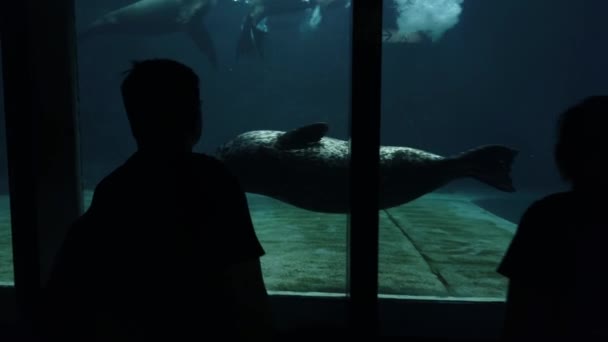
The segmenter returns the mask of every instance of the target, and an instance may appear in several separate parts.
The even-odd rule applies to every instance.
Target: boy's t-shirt
[[[582,336],[608,336],[608,315],[605,311],[608,303],[604,294],[608,284],[608,279],[603,272],[608,255],[608,251],[605,247],[608,235],[608,225],[604,216],[605,206],[604,201],[591,195],[569,191],[549,195],[533,203],[526,211],[522,217],[512,241],[498,267],[497,272],[533,291],[544,298],[533,298],[535,302],[551,303],[552,307],[546,310],[559,319],[549,317],[535,317],[539,322],[549,320],[555,331],[562,331]]]
[[[110,315],[114,321],[148,327],[148,331],[157,331],[159,335],[172,331],[187,335],[189,329],[195,326],[198,333],[207,332],[229,333],[231,319],[229,282],[227,270],[234,264],[256,260],[265,253],[255,233],[249,211],[246,197],[237,180],[219,160],[209,156],[195,153],[163,157],[138,151],[122,165],[101,181],[96,188],[90,208],[72,226],[58,255],[48,290],[55,300],[60,300],[67,318],[81,319],[86,327],[86,315]]]

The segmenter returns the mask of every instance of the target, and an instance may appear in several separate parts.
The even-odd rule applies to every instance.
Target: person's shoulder
[[[208,165],[212,166],[219,167],[223,166],[223,163],[217,158],[211,155],[203,153],[192,153],[192,157],[196,162],[201,164],[202,165]]]
[[[126,180],[131,172],[129,171],[134,168],[134,156],[131,156],[121,164],[101,179],[97,185],[95,190],[109,187]]]
[[[100,202],[100,198],[106,198],[110,197],[121,198],[120,193],[124,194],[125,189],[125,185],[130,183],[133,179],[133,172],[129,169],[132,169],[130,159],[129,159],[106,175],[98,182],[94,188],[93,193],[92,204]]]
[[[526,224],[533,222],[537,222],[540,220],[544,221],[549,220],[559,220],[565,214],[569,213],[572,208],[573,196],[571,192],[556,192],[558,193],[553,193],[540,198],[533,202],[524,212],[521,219],[521,223]]]
[[[557,192],[545,196],[533,202],[528,208],[527,212],[538,212],[553,211],[560,208],[570,205],[573,199],[573,194],[570,192]]]
[[[552,205],[564,203],[568,202],[572,200],[574,196],[574,193],[570,191],[565,191],[561,192],[558,192],[547,195],[543,197],[537,201],[539,204],[546,205]]]
[[[98,192],[105,189],[110,188],[116,183],[120,181],[122,177],[121,167],[114,170],[102,178],[101,179],[95,187],[95,192]]]
[[[207,154],[201,153],[193,153],[192,156],[196,167],[204,168],[208,172],[215,172],[224,174],[228,175],[231,174],[229,170],[221,160],[216,157]]]
[[[515,276],[529,278],[536,278],[540,274],[546,274],[543,270],[550,266],[546,261],[546,256],[554,257],[555,253],[552,248],[562,248],[563,243],[560,239],[569,235],[560,233],[564,230],[564,213],[568,212],[562,208],[567,207],[570,200],[571,194],[567,192],[559,192],[543,196],[532,202],[524,212],[519,223],[514,237],[506,253],[497,270],[501,274],[511,279]]]
[[[225,163],[216,157],[207,154],[199,153],[193,153],[194,164],[196,168],[201,168],[201,173],[208,177],[220,182],[227,183],[237,184],[239,183],[237,179],[230,169],[225,165]]]
[[[64,248],[68,248],[71,250],[81,249],[78,247],[83,247],[90,248],[96,240],[94,237],[97,232],[96,219],[94,219],[91,211],[86,211],[71,222],[67,230],[63,244]]]

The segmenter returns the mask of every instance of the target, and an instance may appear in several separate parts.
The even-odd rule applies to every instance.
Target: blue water
[[[602,25],[608,4],[602,1],[586,0],[491,1],[463,0],[457,20],[443,23],[441,37],[433,41],[427,38],[413,44],[383,44],[382,144],[413,147],[448,156],[484,144],[505,144],[520,151],[513,166],[514,184],[522,196],[492,198],[476,201],[481,207],[516,224],[525,209],[537,196],[564,189],[552,161],[556,117],[566,108],[587,95],[608,92],[608,70],[604,66],[608,53],[604,43],[608,29]],[[350,12],[344,9],[327,12],[317,30],[301,32],[302,14],[270,19],[265,60],[235,60],[235,50],[241,22],[248,9],[231,1],[221,1],[203,20],[216,45],[220,65],[215,71],[188,37],[180,33],[143,37],[120,34],[94,37],[78,45],[81,146],[84,185],[89,190],[136,150],[120,98],[121,73],[129,67],[130,60],[157,57],[174,58],[191,66],[201,78],[204,118],[203,138],[195,150],[212,154],[216,147],[242,132],[258,129],[286,130],[317,121],[326,121],[330,127],[329,136],[347,139],[350,98]],[[76,3],[77,31],[107,11],[129,4],[130,0],[84,1]],[[7,177],[4,120],[0,120],[0,195],[7,192]],[[447,192],[497,191],[475,181],[459,180],[441,190]],[[394,1],[385,0],[385,26],[399,29],[399,14],[393,10]],[[423,22],[420,26],[442,24]]]

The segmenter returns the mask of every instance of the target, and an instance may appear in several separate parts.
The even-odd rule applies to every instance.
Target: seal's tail
[[[515,192],[510,173],[513,161],[518,151],[502,145],[487,145],[481,146],[465,152],[461,154],[458,158],[467,163],[466,164],[467,175],[475,178],[482,182],[494,187],[505,192]]]

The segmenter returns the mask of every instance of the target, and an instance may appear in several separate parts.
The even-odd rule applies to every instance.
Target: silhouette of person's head
[[[122,84],[121,89],[124,104],[132,132],[139,149],[168,151],[191,150],[200,139],[202,128],[202,115],[199,88],[199,78],[192,69],[185,65],[176,61],[168,59],[149,59],[141,61],[134,61],[131,69],[127,71],[127,75]]]
[[[607,183],[608,169],[607,157],[608,149],[608,136],[605,125],[608,114],[608,96],[591,96],[569,108],[562,114],[558,122],[558,139],[555,148],[555,160],[563,179],[570,183],[575,189],[592,190],[590,191],[608,189]]]

